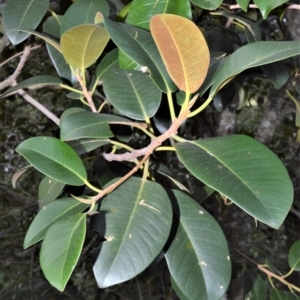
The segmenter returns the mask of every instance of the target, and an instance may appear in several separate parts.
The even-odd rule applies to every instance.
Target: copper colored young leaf
[[[150,27],[152,35],[162,57],[164,63],[168,71],[170,76],[181,91],[182,90],[188,93],[192,93],[198,90],[205,78],[208,69],[210,56],[208,47],[204,38],[198,27],[191,21],[185,18],[179,16],[168,14],[163,14],[159,15],[155,15],[150,22]]]

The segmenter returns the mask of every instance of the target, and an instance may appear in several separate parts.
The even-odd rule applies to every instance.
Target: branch
[[[31,50],[34,48],[36,49],[37,47],[26,46],[23,52],[17,54],[5,62],[7,62],[13,58],[14,57],[18,56],[22,53],[22,55],[18,65],[13,74],[7,78],[7,79],[0,83],[0,90],[5,88],[9,86],[14,86],[18,85],[16,80],[19,75],[21,72],[27,60]],[[26,93],[23,89],[19,89],[18,94],[22,96],[26,101],[35,107],[44,114],[50,119],[57,125],[59,125],[59,118],[57,117],[51,112],[36,100]],[[3,65],[2,63],[1,66]]]
[[[27,102],[36,108],[40,111],[56,124],[58,127],[59,123],[59,118],[56,116],[44,106],[38,102],[38,101],[33,98],[22,89],[20,89],[19,91],[18,89],[18,94],[24,98]],[[14,85],[12,85],[12,86],[16,85],[16,81]]]
[[[82,89],[83,94],[87,100],[90,107],[93,112],[97,112],[97,110],[91,96],[91,93],[87,90],[86,86],[83,81],[82,77],[80,76],[79,71],[76,75],[76,77]]]
[[[139,156],[144,155],[143,159],[130,171],[116,182],[103,190],[95,196],[89,199],[85,199],[73,196],[76,199],[81,202],[92,205],[107,194],[111,192],[125,181],[136,172],[138,171],[141,166],[145,163],[151,154],[152,154],[156,147],[160,146],[165,140],[169,138],[173,135],[176,134],[178,129],[191,111],[187,110],[181,112],[178,118],[174,120],[174,121],[170,128],[164,133],[156,138],[146,147],[142,149],[123,154],[102,154],[106,159],[122,161],[123,160],[132,160]]]
[[[17,67],[12,75],[7,78],[7,79],[0,83],[0,90],[1,90],[9,86],[12,86],[13,82],[14,84],[18,76],[21,72],[28,57],[29,56],[31,47],[30,46],[26,46],[24,50],[21,58]]]
[[[300,287],[298,287],[292,284],[285,280],[283,276],[280,276],[275,274],[266,268],[264,266],[257,263],[239,251],[240,250],[235,249],[235,251],[239,253],[242,256],[252,263],[254,264],[263,272],[270,278],[274,278],[281,282],[282,283],[292,289],[298,292],[300,292]]]
[[[148,146],[142,149],[136,150],[122,154],[115,154],[103,153],[103,156],[106,160],[111,161],[116,161],[133,160],[138,157],[149,154],[148,156],[152,154],[155,149],[156,148],[161,145],[164,141],[171,137],[171,136],[176,134],[178,129],[187,117],[189,113],[189,110],[185,110],[177,119],[176,118],[168,130],[161,135],[154,139],[152,141]]]

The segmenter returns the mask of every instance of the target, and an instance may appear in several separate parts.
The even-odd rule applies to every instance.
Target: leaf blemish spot
[[[223,289],[223,286],[220,286],[220,289]]]
[[[203,261],[198,263],[200,264],[199,265],[203,266],[207,266],[207,264]]]
[[[129,236],[130,240],[132,237],[132,235],[130,233]]]
[[[110,236],[105,239],[109,242],[112,241],[115,237],[114,236]]]
[[[227,260],[230,261],[230,256],[227,256]]]
[[[199,213],[199,214],[203,215],[204,213],[204,212],[200,210]]]
[[[145,203],[145,200],[141,200],[139,203],[139,205],[140,205],[148,207],[153,210],[158,211],[156,212],[161,213],[159,210],[154,207],[151,206]]]

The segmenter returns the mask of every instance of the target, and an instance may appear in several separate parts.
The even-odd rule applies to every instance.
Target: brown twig
[[[235,251],[239,253],[242,256],[249,261],[254,264],[263,272],[270,278],[274,278],[276,279],[285,285],[294,290],[298,292],[300,292],[300,287],[298,287],[290,283],[284,279],[284,276],[280,276],[275,274],[266,268],[264,266],[257,263],[251,259],[241,252],[239,250],[235,249]]]
[[[23,52],[19,53],[15,56],[14,57],[18,56],[22,54],[21,58],[17,67],[12,75],[7,78],[7,79],[0,83],[0,90],[5,88],[9,86],[16,86],[17,84],[17,78],[21,72],[25,64],[32,49],[37,47],[26,46]],[[57,125],[59,125],[59,118],[58,118],[50,111],[36,100],[26,93],[23,89],[19,89],[18,94],[23,97],[26,101],[35,107],[44,114]]]
[[[82,89],[83,94],[87,100],[90,107],[92,111],[96,113],[97,111],[97,110],[91,96],[91,94],[87,89],[85,84],[84,83],[82,78],[78,72],[76,75],[76,77]]]
[[[164,141],[176,134],[178,129],[187,117],[190,112],[189,110],[185,110],[180,113],[178,119],[175,119],[173,123],[168,130],[161,135],[154,139],[148,146],[143,149],[133,151],[129,153],[121,154],[104,154],[104,157],[112,160],[116,160],[120,161],[125,160],[132,160],[142,155],[144,155],[143,159],[130,171],[124,176],[118,180],[118,181],[104,189],[99,193],[95,196],[89,199],[84,199],[72,196],[76,199],[84,203],[92,205],[107,194],[111,192],[125,181],[136,172],[138,171],[141,166],[145,163],[151,154],[152,154],[156,147],[160,146]]]
[[[178,129],[186,118],[189,112],[189,110],[187,110],[178,117],[178,119],[175,119],[173,123],[168,130],[161,135],[154,139],[152,141],[148,146],[142,149],[136,150],[122,154],[114,154],[104,153],[103,156],[106,160],[111,161],[116,161],[133,160],[138,157],[145,155],[146,155],[148,152],[150,156],[156,148],[162,144],[162,143],[173,135],[176,134]]]
[[[0,68],[2,67],[10,61],[19,56],[23,54],[24,52],[25,51],[20,51],[22,52],[17,53],[14,55],[10,57],[4,61],[0,64]],[[32,47],[31,46],[30,51],[32,50],[35,50],[41,47],[41,45],[37,45],[37,46]]]

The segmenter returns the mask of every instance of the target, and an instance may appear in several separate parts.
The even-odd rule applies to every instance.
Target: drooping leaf
[[[42,180],[39,185],[38,192],[38,200],[40,209],[44,207],[48,204],[54,201],[59,195],[63,189],[65,185],[65,184],[55,180],[47,176],[45,176]]]
[[[213,84],[210,90],[210,95],[211,99],[215,94],[223,85],[234,77],[238,74],[247,69],[267,64],[300,54],[299,41],[261,41],[259,42],[251,43],[244,46],[240,48],[231,55],[223,59],[223,62],[215,74],[212,80]]]
[[[262,278],[257,272],[253,272],[246,270],[244,276],[244,299],[255,300],[263,300],[267,299],[267,288],[266,283]]]
[[[40,264],[43,272],[49,283],[60,291],[64,290],[69,279],[76,265],[83,247],[86,231],[86,214],[78,214],[56,222],[52,225],[47,232],[41,247],[40,258]]]
[[[160,163],[157,165],[159,166],[155,165],[151,166],[151,170],[152,169],[156,171],[160,174],[165,176],[171,180],[179,189],[188,193],[190,193],[190,192],[182,183],[175,179],[173,173],[167,168],[168,167]]]
[[[49,43],[46,43],[47,48],[49,55],[56,70],[60,77],[66,78],[67,79],[74,84],[78,81],[77,80],[74,75],[73,75],[69,66],[63,56],[61,52],[59,51]],[[43,29],[46,34],[51,36],[59,40],[60,38],[60,28],[62,16],[57,15],[54,17],[55,16],[50,16],[43,24]]]
[[[35,89],[41,88],[47,86],[61,86],[63,83],[61,79],[57,77],[49,75],[37,75],[39,76],[32,77],[21,82],[20,82],[16,85],[8,89],[2,94],[1,93],[0,97],[3,97],[15,91],[26,88]]]
[[[103,77],[103,86],[106,97],[109,102],[123,114],[135,120],[145,120],[154,116],[158,109],[161,101],[162,94],[158,87],[154,83],[147,74],[134,70],[125,70],[114,67],[110,67],[105,73]]]
[[[248,9],[248,7],[250,0],[237,0],[237,2],[246,13]]]
[[[109,6],[106,0],[78,0],[70,6],[63,16],[61,25],[60,30],[61,35],[66,31],[78,25],[87,24],[95,24],[95,18],[97,13],[100,12],[107,17],[109,14]]]
[[[261,66],[262,71],[264,72],[271,81],[276,89],[280,89],[281,88],[286,84],[290,77],[290,75],[286,66],[280,61],[278,61],[273,63]]]
[[[34,167],[42,173],[54,179],[63,183],[78,186],[83,185],[88,177],[84,166],[80,158],[72,148],[67,144],[55,138],[49,137],[33,137],[22,142],[15,150],[20,154]]]
[[[270,11],[288,1],[289,0],[263,0],[265,1],[257,0],[253,0],[254,2],[257,6],[262,14],[262,15],[265,20],[270,12]]]
[[[79,25],[68,30],[63,33],[61,37],[61,47],[63,55],[65,59],[69,64],[72,68],[83,70],[93,64],[98,58],[102,52],[109,40],[109,37],[104,27],[99,27],[98,25],[88,24],[83,25]]]
[[[111,38],[118,47],[120,49],[129,57],[141,67],[147,67],[150,72],[152,79],[163,92],[173,91],[177,88],[172,81],[164,65],[160,55],[151,35],[148,31],[132,26],[132,25],[114,22],[105,17],[104,22],[105,26]]]
[[[197,91],[203,82],[207,73],[209,64],[209,50],[203,35],[197,26],[191,21],[185,18],[179,16],[168,14],[163,14],[161,15],[155,15],[150,22],[150,27],[152,35],[161,55],[168,72],[173,80],[180,90],[190,93]]]
[[[259,41],[262,39],[261,34],[261,30],[258,25],[254,22],[253,22],[246,18],[241,17],[235,14],[226,12],[220,12],[220,14],[226,17],[235,19],[236,20],[244,26],[246,31],[246,35],[248,42],[249,43]],[[249,36],[247,33],[247,32],[251,34]]]
[[[292,246],[289,251],[288,257],[288,261],[290,268],[291,268],[297,271],[300,271],[300,240],[297,240]]]
[[[24,174],[29,168],[33,167],[30,165],[28,166],[26,166],[20,169],[16,172],[14,174],[12,178],[12,184],[13,188],[16,188],[16,183],[17,181],[23,173]]]
[[[230,282],[231,272],[231,267],[229,253],[227,243],[223,233],[217,222],[197,203],[187,195],[179,191],[173,191],[179,211],[175,211],[179,219],[179,223],[176,234],[170,246],[167,250],[165,254],[168,266],[173,280],[172,285],[175,283],[180,292],[179,296],[184,295],[183,299],[198,300],[214,300],[221,299],[225,293]]]
[[[31,34],[14,30],[18,29],[35,29],[38,25],[42,19],[48,8],[50,1],[48,0],[10,0],[6,5],[3,12],[3,22],[5,27],[6,33],[9,39],[13,45],[17,45],[26,39]]]
[[[102,245],[99,255],[93,267],[95,276],[99,287],[104,288],[123,282],[132,278],[143,271],[157,256],[161,251],[169,235],[172,221],[172,209],[165,190],[158,184],[153,182],[143,180],[135,177],[131,177],[124,183],[111,193],[102,201],[100,213],[102,217],[102,222],[99,229],[107,239]]]
[[[101,61],[98,65],[96,71],[96,75],[98,80],[102,80],[104,74],[106,70],[107,70],[112,66],[118,66],[118,49],[116,48],[109,52]]]
[[[217,8],[221,5],[222,1],[223,0],[192,0],[191,2],[197,6],[201,7],[201,8],[209,10],[213,10]]]
[[[128,121],[127,119],[113,115],[107,114],[95,113],[87,111],[78,111],[67,116],[60,124],[61,130],[60,134],[61,140],[68,141],[81,138],[101,138],[106,139],[114,136],[109,127],[109,123],[116,122],[124,122]]]
[[[61,48],[59,44],[56,39],[53,39],[52,37],[42,34],[39,33],[33,30],[27,29],[28,30],[23,29],[19,29],[18,31],[28,33],[29,35],[31,34],[39,38],[52,45],[57,51],[61,52]]]
[[[81,202],[73,198],[62,198],[50,203],[46,206],[42,208],[32,222],[26,234],[23,246],[25,249],[34,244],[44,239],[46,233],[51,226],[55,223],[68,217],[81,213],[88,205]]]
[[[100,185],[101,188],[105,187],[108,183],[116,178],[118,178],[124,176],[130,169],[123,164],[119,162],[115,161],[108,161],[102,158],[100,158],[95,161],[94,166],[95,171],[97,176],[97,180]]]
[[[192,15],[190,1],[186,0],[168,0],[164,1],[148,0],[133,0],[129,12],[126,18],[126,22],[135,26],[149,30],[149,26],[150,20],[154,15],[159,14],[172,14],[181,16],[192,20]]]
[[[179,158],[190,172],[196,177],[207,185],[221,193],[253,217],[274,228],[279,228],[286,216],[292,203],[293,197],[293,188],[288,174],[282,162],[268,148],[251,138],[241,135],[232,135],[202,140],[198,140],[193,142],[179,143],[175,145]]]
[[[68,142],[78,155],[81,155],[89,152],[102,146],[110,143],[110,140],[108,139],[81,139],[77,140]]]

